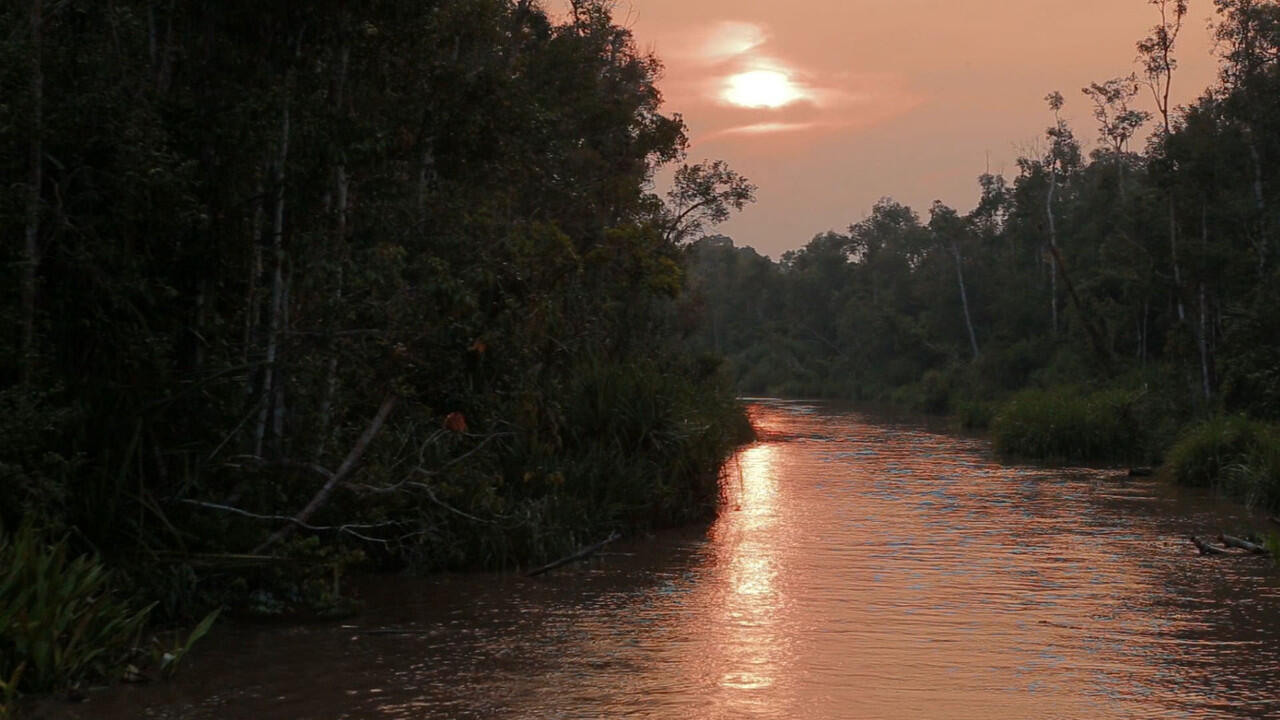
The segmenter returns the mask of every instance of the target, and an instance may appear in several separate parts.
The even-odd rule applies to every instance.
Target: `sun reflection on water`
[[[728,707],[760,710],[759,702],[773,703],[778,697],[754,692],[771,688],[777,683],[785,658],[785,639],[779,616],[785,606],[779,585],[780,559],[778,553],[779,543],[770,539],[779,524],[778,509],[777,445],[760,444],[742,451],[736,459],[730,475],[735,510],[723,516],[715,531],[723,540],[720,567],[725,569],[724,598],[718,606],[722,616],[717,623],[725,634],[718,646],[719,686],[728,693],[724,699]]]
[[[748,448],[742,451],[735,460],[739,486],[730,490],[738,493],[735,504],[735,509],[744,515],[753,530],[765,527],[775,519],[778,488],[775,470],[778,448],[775,444],[760,444]]]

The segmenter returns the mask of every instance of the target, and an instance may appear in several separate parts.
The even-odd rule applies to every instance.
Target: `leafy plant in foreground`
[[[152,606],[136,610],[111,594],[111,575],[96,558],[86,555],[70,558],[66,540],[49,546],[29,524],[7,540],[0,541],[0,652],[0,677],[6,678],[3,692],[10,696],[19,692],[44,692],[117,676],[133,651]]]

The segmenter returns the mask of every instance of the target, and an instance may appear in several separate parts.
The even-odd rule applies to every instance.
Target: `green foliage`
[[[0,200],[0,229],[6,237],[35,237],[34,256],[19,242],[0,247],[0,323],[7,338],[31,337],[31,348],[0,344],[0,523],[31,517],[91,548],[150,600],[162,622],[191,620],[214,606],[283,616],[349,611],[338,580],[357,562],[382,569],[499,566],[545,558],[603,527],[638,528],[699,515],[740,410],[713,368],[691,359],[677,341],[687,321],[677,301],[687,279],[683,235],[717,223],[752,199],[753,185],[719,161],[687,165],[684,122],[663,112],[658,58],[640,48],[603,0],[580,1],[570,16],[556,16],[537,4],[462,0],[288,6],[122,0],[111,3],[44,3],[43,21],[31,32],[28,4],[2,6],[0,54],[0,174],[16,183]],[[652,189],[658,167],[681,163],[670,207]]]
[[[1047,390],[1031,389],[1018,393],[1003,406],[992,422],[991,429],[994,447],[1000,453],[1016,457],[1061,461],[1119,461],[1140,459],[1146,446],[1144,430],[1134,412],[1135,394],[1122,390],[1091,391],[1078,387],[1059,387]]]
[[[1171,448],[1166,459],[1167,473],[1179,484],[1213,488],[1249,504],[1273,511],[1280,511],[1280,427],[1240,416],[1218,416],[1188,428]]]
[[[1166,459],[1168,469],[1173,479],[1181,484],[1199,487],[1210,487],[1220,479],[1227,468],[1240,462],[1251,454],[1259,444],[1266,425],[1240,416],[1218,416],[1202,422],[1186,430],[1170,450]]]
[[[42,391],[16,386],[0,389],[0,526],[17,526],[25,519],[57,524],[61,521],[57,511],[67,502],[67,487],[73,484],[80,459],[65,448],[67,429],[77,421],[79,415],[72,409],[59,403],[57,389]]]
[[[955,403],[951,416],[956,425],[964,430],[985,430],[989,429],[998,411],[998,406],[994,403],[977,400],[961,400]]]
[[[153,661],[163,677],[171,678],[177,673],[182,662],[196,644],[207,635],[220,615],[221,609],[216,609],[204,617],[191,631],[183,641],[168,647],[161,643],[158,638],[153,642]]]
[[[420,508],[433,532],[410,552],[416,567],[511,567],[559,556],[617,530],[626,532],[704,519],[716,508],[718,467],[730,449],[750,438],[751,425],[717,369],[704,363],[619,363],[591,355],[576,365],[562,392],[553,397],[528,397],[512,417],[524,430],[494,453],[465,468],[436,477]]]
[[[121,675],[126,660],[133,654],[151,606],[137,609],[111,595],[111,575],[97,559],[87,555],[70,558],[66,540],[49,546],[29,524],[10,537],[0,541],[0,659],[0,677],[6,678],[5,693],[49,691]]]
[[[366,564],[367,557],[364,551],[325,541],[315,535],[304,535],[285,542],[267,562],[238,566],[224,565],[220,572],[205,571],[212,579],[223,574],[225,585],[217,595],[224,603],[243,616],[257,620],[328,619],[351,616],[358,608],[357,602],[344,593],[342,584],[352,568]]]
[[[8,678],[0,680],[0,720],[8,720],[17,715],[17,708],[16,703],[19,697],[19,686],[26,664],[19,664]]]
[[[1219,411],[1276,421],[1280,416],[1280,281],[1275,242],[1280,226],[1280,184],[1267,182],[1267,169],[1280,163],[1280,40],[1275,3],[1215,2],[1222,75],[1188,107],[1173,108],[1162,93],[1172,81],[1186,3],[1175,3],[1139,47],[1147,81],[1156,92],[1161,127],[1140,151],[1130,147],[1144,122],[1156,116],[1139,109],[1141,78],[1131,75],[1089,84],[1085,89],[1103,145],[1088,155],[1067,120],[1074,101],[1059,91],[1050,92],[1045,143],[1017,160],[1016,176],[981,175],[979,204],[966,214],[935,203],[925,224],[913,210],[885,197],[845,232],[826,232],[774,262],[723,237],[704,238],[691,246],[690,304],[706,318],[689,341],[696,350],[723,354],[741,392],[887,401],[919,411],[953,414],[962,427],[994,426],[997,444],[1011,454],[1058,459],[1157,460],[1188,420]],[[1263,494],[1269,459],[1257,458],[1231,471],[1247,496]]]
[[[634,530],[705,516],[715,499],[717,469],[748,422],[716,365],[685,350],[686,236],[723,220],[751,200],[755,187],[719,161],[687,165],[684,122],[662,110],[660,62],[615,21],[605,0],[586,0],[560,16],[536,3],[460,0],[286,5],[120,1],[0,5],[0,175],[13,182],[0,197],[0,235],[34,241],[0,246],[0,328],[11,343],[0,343],[0,527],[28,518],[69,541],[43,553],[25,537],[0,606],[23,616],[0,623],[0,695],[114,675],[144,616],[109,598],[107,572],[154,606],[149,618],[166,626],[206,617],[184,641],[154,645],[157,669],[171,674],[216,617],[209,609],[273,618],[331,617],[355,610],[341,582],[354,566],[387,570],[498,567],[541,561],[613,529]],[[657,169],[680,163],[670,207],[653,190]],[[71,548],[101,553],[68,561]]]

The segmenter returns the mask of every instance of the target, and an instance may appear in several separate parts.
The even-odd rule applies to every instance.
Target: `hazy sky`
[[[886,195],[914,207],[923,217],[935,198],[965,213],[977,199],[977,178],[987,167],[1013,177],[1018,155],[1035,144],[1053,119],[1042,98],[1057,89],[1067,97],[1065,114],[1079,137],[1093,146],[1097,133],[1089,100],[1079,91],[1088,84],[1133,72],[1137,41],[1158,21],[1157,11],[1144,0],[802,0],[755,2],[739,0],[620,0],[615,19],[632,28],[641,47],[654,50],[667,64],[662,86],[668,112],[683,113],[692,133],[690,160],[723,159],[759,186],[758,203],[719,229],[737,242],[775,257],[829,229],[842,229],[866,216],[877,199]],[[1175,102],[1191,102],[1213,80],[1208,0],[1195,0],[1179,43],[1180,66],[1174,81]],[[1142,95],[1142,107],[1155,110],[1148,94]]]

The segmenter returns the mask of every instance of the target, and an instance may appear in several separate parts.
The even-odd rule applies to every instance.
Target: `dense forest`
[[[3,230],[0,365],[0,562],[0,691],[46,689],[113,672],[149,605],[153,622],[180,619],[221,604],[258,613],[330,612],[338,605],[340,570],[352,564],[387,569],[510,567],[558,555],[606,535],[703,518],[716,507],[720,463],[750,429],[716,363],[693,357],[681,341],[692,323],[681,297],[685,241],[752,200],[753,186],[719,162],[685,165],[686,133],[681,117],[661,112],[658,59],[641,51],[602,0],[582,0],[557,18],[527,0],[270,3],[217,0],[22,0],[0,8],[0,226]],[[680,165],[667,198],[654,194],[652,176],[664,164]]]
[[[693,247],[695,296],[709,320],[696,336],[699,349],[725,355],[740,388],[747,393],[882,401],[957,417],[968,426],[994,425],[996,446],[1033,458],[1158,461],[1190,422],[1223,415],[1183,437],[1182,452],[1200,460],[1186,480],[1208,483],[1230,465],[1253,500],[1280,506],[1280,434],[1260,421],[1280,419],[1280,138],[1280,4],[1251,0],[1215,0],[1220,79],[1188,107],[1171,107],[1169,90],[1177,81],[1177,38],[1185,32],[1186,2],[1153,0],[1157,25],[1137,44],[1138,71],[1086,87],[1076,96],[1052,91],[1046,98],[1050,124],[1040,146],[1019,159],[1016,177],[983,174],[977,206],[965,214],[937,202],[923,214],[886,198],[845,232],[826,232],[775,262],[720,236],[702,239]],[[1071,127],[1064,119],[1064,107],[1097,120],[1090,128]],[[1099,140],[1086,155],[1089,135]]]

